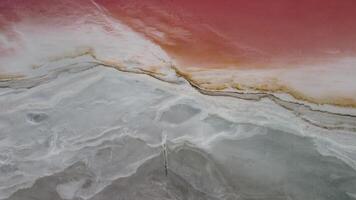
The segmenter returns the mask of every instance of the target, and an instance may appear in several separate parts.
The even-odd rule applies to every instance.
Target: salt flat
[[[95,199],[99,200],[126,199],[326,199],[355,199],[356,191],[356,137],[352,123],[346,124],[345,128],[331,129],[315,126],[269,98],[263,98],[257,101],[231,97],[203,95],[183,80],[176,84],[164,82],[145,75],[122,72],[96,64],[68,60],[68,63],[58,66],[50,72],[24,80],[2,82],[0,93],[0,199]],[[330,115],[327,120],[331,124],[338,119],[338,115]],[[313,116],[319,124],[326,121]]]

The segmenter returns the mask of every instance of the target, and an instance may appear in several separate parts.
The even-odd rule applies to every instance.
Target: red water
[[[253,67],[294,66],[299,63],[321,61],[336,57],[352,56],[356,55],[356,0],[275,0],[271,1],[263,0],[115,0],[94,0],[98,5],[107,9],[108,14],[120,20],[158,44],[183,66],[216,67]],[[17,13],[31,13],[22,15],[28,18],[41,15],[43,21],[52,17],[63,17],[74,12],[67,11],[74,9],[61,5],[59,1],[45,0],[1,0],[0,5],[0,31],[4,31],[9,24],[22,20]],[[78,0],[73,3],[82,6],[93,3],[92,1]],[[86,13],[77,13],[79,18]]]
[[[104,6],[114,15],[124,21],[136,30],[141,32],[161,46],[182,63],[190,65],[222,67],[229,65],[240,66],[268,66],[272,63],[288,63],[293,64],[306,61],[318,61],[340,56],[350,56],[356,54],[356,1],[352,0],[275,0],[271,1],[255,0],[135,0],[97,0],[98,3]],[[161,38],[152,33],[153,29],[165,33],[165,38]]]

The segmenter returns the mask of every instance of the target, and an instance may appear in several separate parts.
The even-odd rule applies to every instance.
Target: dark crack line
[[[306,118],[302,112],[299,112],[292,108],[288,106],[282,104],[289,104],[296,107],[300,108],[301,107],[309,111],[323,114],[330,115],[329,117],[335,116],[338,117],[346,117],[356,121],[356,116],[350,114],[336,113],[328,111],[314,109],[310,106],[302,103],[284,100],[272,94],[259,92],[253,93],[245,93],[234,91],[223,91],[211,90],[205,89],[201,87],[196,83],[185,76],[184,73],[179,70],[171,63],[171,69],[174,70],[177,76],[183,79],[190,85],[200,93],[204,95],[215,96],[223,96],[241,99],[246,100],[259,101],[265,98],[269,99],[274,102],[278,105],[285,109],[290,111],[297,117],[309,124],[323,129],[334,130],[348,130],[356,133],[356,127],[349,128],[341,126],[329,126],[314,122]],[[95,61],[83,62],[94,65],[75,72],[70,72],[74,70],[67,67],[83,63],[76,63],[66,66],[66,69],[59,70],[55,71],[51,74],[42,76],[35,78],[39,81],[33,83],[29,86],[15,86],[20,81],[31,81],[31,79],[10,80],[6,81],[0,81],[0,89],[1,88],[24,89],[30,89],[37,86],[50,81],[51,80],[57,78],[59,74],[66,72],[72,73],[76,73],[84,71],[100,66],[106,67],[113,68],[119,71],[129,73],[141,74],[150,76],[161,81],[173,84],[179,84],[181,81],[174,81],[165,79],[158,74],[150,71],[139,68],[131,69],[127,69],[123,66],[117,65],[111,65],[99,59],[94,55],[89,53],[85,54],[91,56]],[[76,56],[77,57],[84,56],[82,55]],[[9,83],[7,84],[1,84],[2,83]]]
[[[183,75],[183,73],[173,66],[171,67],[177,72],[175,73],[184,79],[194,88],[199,92],[204,95],[215,96],[223,96],[241,99],[246,100],[259,101],[265,98],[267,98],[274,102],[281,107],[290,111],[297,117],[311,125],[324,129],[331,130],[346,130],[356,132],[356,127],[350,128],[338,126],[338,127],[325,126],[311,121],[303,116],[304,113],[298,112],[294,109],[282,104],[281,102],[288,104],[292,104],[294,106],[303,107],[309,111],[316,112],[333,116],[342,117],[348,117],[354,119],[356,122],[356,116],[349,114],[335,113],[328,111],[318,110],[314,109],[307,105],[301,103],[284,100],[272,94],[259,92],[255,93],[244,93],[236,92],[222,91],[218,91],[208,90],[201,87],[196,83]],[[253,97],[245,97],[248,95]]]

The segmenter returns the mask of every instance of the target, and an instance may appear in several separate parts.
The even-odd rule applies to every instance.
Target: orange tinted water
[[[271,1],[249,0],[166,0],[97,0],[98,3],[106,7],[110,13],[124,21],[137,31],[142,33],[162,47],[184,66],[217,67],[263,67],[283,65],[283,67],[306,61],[310,62],[319,61],[335,57],[356,55],[356,1],[350,0],[277,0]]]

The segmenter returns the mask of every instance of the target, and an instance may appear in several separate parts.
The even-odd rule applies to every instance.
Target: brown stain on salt
[[[348,97],[344,97],[332,96],[320,98],[309,96],[302,92],[294,88],[287,85],[281,83],[275,78],[267,82],[259,84],[251,85],[244,84],[243,82],[238,82],[228,81],[221,83],[215,83],[211,81],[204,80],[200,80],[196,78],[190,73],[180,69],[174,68],[177,74],[182,77],[188,81],[193,85],[203,90],[210,91],[222,91],[228,88],[236,89],[236,92],[242,92],[251,91],[266,93],[283,93],[291,95],[295,99],[315,104],[322,105],[331,105],[343,107],[347,107],[356,108],[356,99]]]
[[[16,74],[0,74],[0,81],[6,81],[19,80],[24,78],[25,77],[24,75]]]
[[[294,88],[280,82],[277,78],[273,78],[264,83],[251,85],[241,82],[236,82],[236,80],[229,80],[219,83],[215,82],[212,80],[206,80],[195,78],[194,75],[186,70],[179,68],[171,64],[171,67],[177,75],[185,79],[191,84],[199,89],[209,91],[223,91],[229,88],[236,89],[236,92],[246,92],[251,91],[266,93],[283,93],[291,95],[293,98],[315,104],[325,105],[326,104],[343,107],[349,107],[356,108],[356,99],[348,97],[332,96],[320,98],[309,96],[302,92]],[[87,55],[92,57],[100,65],[116,69],[120,71],[142,74],[146,74],[157,79],[168,82],[170,82],[164,79],[167,74],[162,73],[159,66],[144,66],[138,67],[132,70],[125,67],[125,64],[116,61],[99,59],[95,54],[94,50],[89,47],[78,52],[59,57],[54,57],[49,61],[57,61],[63,59],[73,58]],[[0,81],[22,80],[26,77],[23,75],[0,74]],[[192,72],[204,71],[197,68]],[[37,68],[41,66],[36,66]]]

